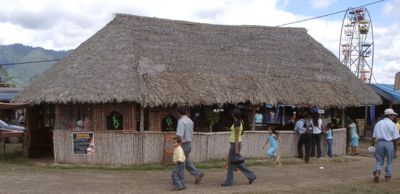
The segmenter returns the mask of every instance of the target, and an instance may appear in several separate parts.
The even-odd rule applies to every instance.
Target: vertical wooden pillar
[[[256,106],[252,106],[252,118],[251,116],[252,120],[252,124],[251,129],[253,132],[255,129],[255,118]]]
[[[341,124],[341,127],[344,128],[345,126],[345,108],[343,105],[342,110],[342,115],[341,122],[342,120]]]
[[[365,112],[364,123],[365,121],[364,128],[364,134],[362,134],[365,138],[366,130],[367,132],[368,120],[368,106],[365,106]]]
[[[282,125],[285,126],[285,106],[282,106],[282,110],[283,108],[282,113]]]
[[[144,110],[143,106],[140,105],[140,132],[144,132]]]

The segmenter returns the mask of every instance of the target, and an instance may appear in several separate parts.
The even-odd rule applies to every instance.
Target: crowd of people
[[[333,130],[336,126],[330,122],[323,128],[322,121],[318,112],[304,113],[297,114],[294,129],[299,136],[297,148],[299,158],[304,159],[307,164],[312,156],[318,158],[322,157],[321,142],[321,135],[325,135],[327,150],[326,156],[333,157],[333,138],[334,140]],[[203,172],[196,168],[194,164],[190,161],[191,144],[193,137],[193,122],[187,115],[186,107],[178,107],[177,110],[179,118],[174,143],[175,147],[173,157],[173,161],[175,165],[172,171],[172,181],[174,186],[173,190],[176,191],[186,189],[186,182],[184,176],[184,169],[186,169],[191,175],[195,177],[195,183],[199,184],[204,176]],[[392,161],[396,156],[396,150],[397,140],[400,136],[399,131],[395,123],[398,114],[391,109],[386,109],[384,113],[385,118],[379,121],[375,126],[373,134],[376,149],[375,153],[376,161],[375,170],[373,171],[374,181],[379,182],[380,171],[384,163],[384,158],[387,157],[387,165],[385,171],[385,180],[390,181],[392,170]],[[227,175],[225,180],[220,186],[228,187],[233,185],[234,169],[245,175],[251,184],[256,180],[256,176],[245,164],[243,159],[240,154],[243,131],[243,122],[241,119],[241,111],[238,109],[233,109],[232,114],[234,122],[230,128],[230,145],[227,160]],[[277,165],[281,165],[280,159],[281,151],[283,146],[280,140],[278,131],[273,126],[268,126],[268,135],[262,147],[266,150],[266,155],[274,159]],[[359,137],[355,121],[349,118],[345,125],[348,129],[349,142],[350,142],[352,155],[359,155]]]
[[[298,154],[298,158],[304,158],[305,162],[309,162],[310,157],[314,157],[318,158],[322,157],[321,142],[321,135],[325,133],[327,144],[327,151],[326,155],[329,157],[333,156],[333,133],[334,123],[328,123],[325,128],[322,125],[322,120],[319,116],[318,112],[310,113],[302,112],[297,115],[297,120],[294,129],[297,133],[299,137],[297,148]],[[353,121],[350,125],[354,124]]]

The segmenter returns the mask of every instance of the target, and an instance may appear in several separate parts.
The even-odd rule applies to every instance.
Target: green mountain
[[[9,63],[17,63],[49,60],[60,59],[64,57],[72,51],[61,51],[47,50],[39,47],[35,47],[25,46],[21,44],[13,44],[11,45],[0,45],[0,64],[7,64],[3,66],[5,67],[9,74],[13,76],[12,82],[17,86],[27,86],[34,77],[39,75],[49,68],[51,66],[56,63],[56,61],[46,62],[31,63],[19,64],[12,65]]]

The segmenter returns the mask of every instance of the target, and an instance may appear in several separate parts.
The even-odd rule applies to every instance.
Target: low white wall
[[[74,155],[72,148],[72,131],[68,130],[54,130],[53,136],[54,144],[54,157],[56,162],[64,163],[87,164],[120,165],[127,165],[153,163],[161,162],[163,154],[164,144],[164,132],[146,132],[142,133],[122,131],[105,131],[95,132],[95,154],[87,155]],[[229,132],[216,132],[214,133],[194,133],[194,138],[192,142],[192,151],[190,155],[191,160],[195,162],[226,158],[229,146]],[[262,158],[266,156],[266,150],[261,149],[268,135],[266,131],[246,131],[243,137],[241,154],[246,157],[253,158]],[[293,157],[297,156],[297,149],[298,135],[293,131],[281,131],[279,137],[283,145],[282,153],[282,157]],[[333,151],[334,155],[344,155],[346,146],[346,133],[345,129],[335,129],[334,134]],[[326,141],[324,135],[321,141],[323,155],[326,155]]]

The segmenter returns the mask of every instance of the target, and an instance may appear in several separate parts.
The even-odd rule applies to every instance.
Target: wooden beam
[[[285,106],[282,106],[282,110],[283,108],[282,113],[282,125],[285,126]]]
[[[252,106],[252,123],[251,130],[254,131],[255,129],[255,120],[256,106]]]
[[[345,108],[343,105],[342,110],[342,115],[341,122],[342,120],[341,125],[343,129],[345,126]]]
[[[140,104],[140,132],[144,132],[144,109]]]
[[[365,106],[365,110],[364,121],[365,122],[364,127],[364,134],[362,134],[365,138],[366,130],[367,132],[368,118],[368,106]]]

